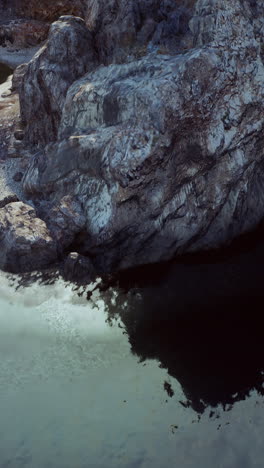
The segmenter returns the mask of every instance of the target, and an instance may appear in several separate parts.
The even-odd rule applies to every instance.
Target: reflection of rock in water
[[[215,406],[220,403],[226,408],[237,400],[244,399],[253,388],[264,394],[262,386],[263,380],[261,372],[264,368],[263,333],[264,319],[262,301],[264,294],[262,269],[264,256],[263,247],[259,247],[255,252],[245,252],[235,256],[215,260],[210,263],[168,265],[160,272],[152,266],[147,270],[136,272],[142,275],[137,287],[131,288],[129,294],[119,298],[119,303],[111,309],[119,312],[128,334],[132,350],[141,360],[150,359],[157,359],[162,367],[168,369],[168,373],[180,382],[187,398],[187,405],[191,405],[196,411],[202,412],[207,405]],[[129,297],[128,306],[122,309],[122,304]],[[150,284],[146,284],[146,280],[151,274]],[[124,274],[121,286],[125,285]]]

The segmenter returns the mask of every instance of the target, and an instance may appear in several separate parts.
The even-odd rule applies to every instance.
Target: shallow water
[[[102,292],[96,289],[88,301],[86,292],[80,295],[60,279],[53,285],[34,284],[17,290],[7,276],[2,273],[0,291],[0,468],[96,468],[160,468],[174,466],[196,468],[259,468],[263,466],[263,401],[262,392],[264,363],[262,306],[258,307],[257,296],[263,300],[262,284],[263,248],[211,262],[174,264],[138,273],[138,283],[123,275],[119,285]]]

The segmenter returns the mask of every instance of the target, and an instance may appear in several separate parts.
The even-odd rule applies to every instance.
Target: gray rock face
[[[27,65],[26,63],[18,66],[16,68],[14,71],[14,72],[12,80],[12,91],[14,91],[19,92],[20,88],[21,84],[22,86],[24,76],[27,70]]]
[[[17,77],[18,85],[20,92],[21,117],[25,127],[25,140],[34,145],[40,145],[56,139],[58,127],[65,98],[69,86],[78,78],[94,67],[95,59],[95,54],[91,34],[82,19],[69,16],[65,16],[51,25],[48,39],[43,48],[37,53],[32,61],[22,71]]]
[[[55,261],[57,257],[57,253],[56,244],[51,237],[46,225],[42,220],[36,217],[35,211],[32,207],[21,202],[15,202],[6,205],[4,208],[0,209],[0,268],[10,272],[30,271],[36,269],[44,267]]]
[[[8,47],[12,46],[18,48],[24,48],[29,47],[36,46],[41,43],[46,39],[49,29],[49,25],[45,22],[36,21],[32,20],[13,20],[0,24],[0,45],[5,47],[8,46]]]
[[[86,23],[93,32],[95,37],[96,45],[100,59],[105,65],[114,62],[120,63],[128,61],[128,56],[132,56],[138,53],[145,55],[147,52],[147,43],[150,49],[161,46],[172,52],[187,49],[190,45],[189,28],[188,23],[192,15],[195,0],[134,0],[122,1],[110,0],[106,2],[103,0],[88,0],[85,17]]]
[[[62,253],[64,248],[69,246],[74,240],[76,235],[83,231],[85,228],[85,224],[86,220],[80,202],[70,195],[62,197],[58,202],[53,203],[47,202],[42,202],[39,207],[38,212],[40,216],[46,223],[53,237],[56,241],[58,245],[58,248]]]
[[[12,0],[0,0],[0,10],[1,16],[22,17],[49,22],[57,20],[60,15],[68,15],[83,16],[84,14],[86,4],[86,0]]]
[[[191,16],[187,29],[183,27],[193,46],[188,52],[171,55],[150,48],[144,57],[121,64],[101,66],[74,82],[62,100],[56,123],[59,128],[56,142],[48,145],[34,157],[22,184],[29,197],[44,207],[43,199],[57,206],[65,196],[70,196],[78,202],[85,220],[74,232],[81,251],[92,256],[97,271],[111,271],[146,263],[170,259],[176,254],[217,247],[254,228],[264,218],[264,144],[264,78],[262,29],[264,2],[216,0],[198,0],[183,4]],[[42,117],[34,124],[30,113],[27,114],[25,96],[29,99],[31,91],[25,92],[31,81],[41,70],[38,55],[32,62],[21,92],[22,113],[28,125],[28,138],[35,142],[35,127],[43,143],[51,132],[49,98],[43,98]],[[90,17],[99,17],[100,2],[91,2]],[[60,87],[60,74],[54,82],[59,85],[48,88],[50,94]],[[43,92],[39,82],[35,81],[33,95]],[[145,1],[140,6],[148,12],[152,3]],[[120,2],[125,9],[138,4],[131,2]],[[168,37],[175,40],[173,27]],[[164,28],[168,28],[168,19],[164,19]],[[155,20],[150,13],[149,21]]]

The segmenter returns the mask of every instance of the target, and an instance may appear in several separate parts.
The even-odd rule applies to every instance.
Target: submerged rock
[[[52,238],[48,229],[44,221],[36,217],[36,212],[32,207],[21,202],[8,203],[4,208],[0,209],[0,268],[7,271],[11,272],[30,271],[36,269],[45,267],[56,260],[57,256],[57,247],[55,242]]]

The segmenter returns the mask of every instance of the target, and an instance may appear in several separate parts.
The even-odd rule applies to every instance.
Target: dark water
[[[8,76],[12,74],[12,70],[7,66],[1,63],[0,64],[0,84],[5,82],[8,77]]]
[[[79,291],[59,280],[53,285],[34,284],[27,288],[15,289],[6,276],[2,275],[0,290],[0,415],[0,467],[17,468],[27,467],[50,468],[107,468],[111,467],[138,468],[188,467],[193,468],[263,468],[263,436],[264,423],[263,392],[264,352],[263,284],[264,244],[259,237],[213,255],[187,258],[161,266],[145,268],[125,273],[107,290]]]

